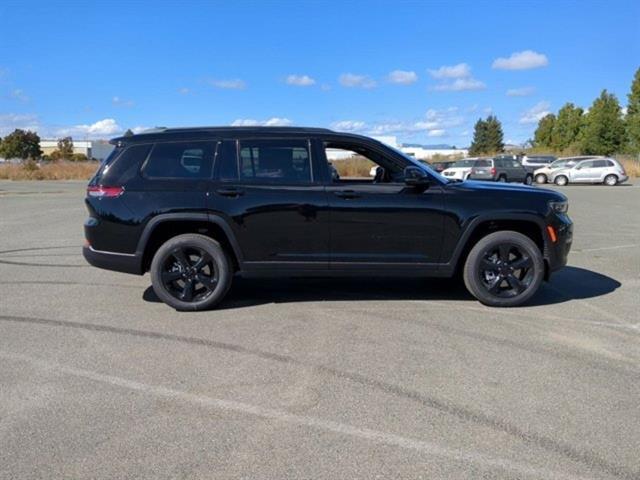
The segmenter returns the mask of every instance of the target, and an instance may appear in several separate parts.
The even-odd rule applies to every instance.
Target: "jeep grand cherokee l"
[[[529,187],[469,181],[451,182],[420,162],[370,138],[323,129],[266,127],[167,129],[114,139],[115,149],[90,182],[87,189],[84,256],[93,266],[135,274],[150,272],[152,286],[158,297],[180,311],[209,309],[222,300],[236,275],[248,277],[301,276],[416,276],[449,277],[460,272],[469,291],[482,303],[494,306],[518,306],[532,297],[551,272],[565,265],[572,240],[572,224],[567,214],[567,199],[561,193]],[[334,174],[325,155],[329,149],[364,157],[379,167],[373,179]],[[335,171],[341,169],[340,160],[333,161]]]

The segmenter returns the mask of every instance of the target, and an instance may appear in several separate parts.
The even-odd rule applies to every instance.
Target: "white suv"
[[[577,156],[573,157],[567,157],[561,158],[544,167],[539,168],[534,171],[534,178],[537,184],[544,184],[548,182],[552,175],[553,171],[562,168],[568,168],[583,160],[601,158],[605,158],[598,156]]]
[[[467,180],[471,173],[472,169],[476,164],[479,158],[467,158],[465,159],[459,160],[452,163],[450,167],[442,171],[441,174],[447,178],[451,179],[455,179],[463,181]]]
[[[609,158],[600,158],[581,161],[570,167],[561,168],[552,172],[550,180],[554,183],[561,186],[571,183],[603,183],[609,186],[614,186],[619,183],[627,181],[628,177],[623,167],[615,159]]]

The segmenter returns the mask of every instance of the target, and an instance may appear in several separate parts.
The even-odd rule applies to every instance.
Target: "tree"
[[[539,120],[538,126],[534,134],[534,138],[533,142],[535,147],[552,148],[553,144],[553,132],[555,128],[556,118],[555,114],[548,114]]]
[[[486,148],[485,153],[498,153],[504,151],[504,136],[501,122],[493,115],[489,115],[486,120]]]
[[[582,150],[585,154],[602,155],[610,155],[620,151],[625,139],[625,127],[621,111],[620,105],[616,96],[603,90],[601,94],[593,103],[585,117],[585,122],[584,133],[582,137]]]
[[[626,126],[626,134],[627,150],[633,153],[640,153],[640,67],[636,72],[631,86],[631,90],[628,96],[628,104],[625,122]]]
[[[9,159],[13,158],[26,159],[34,159],[39,158],[42,153],[40,146],[40,137],[34,132],[15,129],[12,133],[5,137],[0,145],[0,156]]]
[[[578,144],[581,139],[582,130],[584,126],[584,122],[583,109],[571,103],[566,103],[559,111],[552,130],[551,137],[551,143],[550,147],[557,151],[562,151]]]
[[[487,141],[487,126],[485,121],[479,118],[474,127],[474,134],[472,143],[469,149],[469,155],[475,156],[480,154],[485,153],[486,149]]]
[[[134,134],[132,130],[131,129],[127,129],[124,133],[123,136],[126,137],[133,136]]]
[[[57,145],[60,158],[65,159],[71,159],[74,153],[74,149],[72,137],[68,136],[58,140]]]

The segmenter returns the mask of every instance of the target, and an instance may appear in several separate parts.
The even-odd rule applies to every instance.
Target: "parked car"
[[[430,165],[432,169],[439,173],[440,173],[446,169],[451,166],[452,162],[430,162]]]
[[[448,179],[453,179],[462,181],[467,180],[470,174],[472,169],[475,165],[479,159],[477,158],[468,158],[453,162],[448,165],[451,165],[440,173]]]
[[[521,163],[524,167],[533,172],[533,170],[541,167],[549,165],[558,159],[554,156],[550,155],[526,155],[521,158]]]
[[[478,160],[472,169],[469,178],[476,180],[483,180],[503,182],[520,182],[529,185],[533,184],[533,173],[528,171],[522,165],[517,159],[501,157],[496,157],[491,159]]]
[[[628,177],[623,166],[614,159],[610,158],[599,158],[597,159],[583,160],[570,167],[561,168],[552,172],[551,177],[551,181],[556,184],[562,186],[571,183],[603,183],[609,186],[614,186],[620,183],[627,181]]]
[[[567,157],[561,158],[557,160],[546,166],[539,168],[534,171],[534,177],[535,181],[539,184],[544,184],[548,182],[551,175],[553,171],[559,169],[559,168],[570,167],[574,165],[581,160],[585,160],[595,158],[602,158],[597,156],[576,156],[574,157]]]
[[[150,272],[152,287],[159,299],[179,310],[201,310],[213,307],[223,299],[236,275],[248,277],[432,276],[449,277],[461,270],[467,289],[482,303],[494,306],[517,306],[530,299],[551,273],[565,265],[572,241],[572,223],[567,214],[567,197],[558,192],[511,185],[450,181],[420,162],[370,138],[323,129],[282,127],[224,127],[212,128],[166,129],[113,139],[115,149],[88,184],[85,202],[89,213],[85,226],[84,258],[93,266],[135,274]],[[356,152],[377,164],[381,172],[373,179],[338,178],[331,171],[326,152],[329,148]]]

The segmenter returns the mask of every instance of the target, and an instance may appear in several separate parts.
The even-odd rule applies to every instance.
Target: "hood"
[[[452,182],[446,185],[446,188],[452,188],[464,190],[469,190],[481,193],[484,192],[488,194],[525,194],[534,195],[537,197],[547,197],[551,200],[562,201],[566,201],[566,196],[556,191],[535,186],[529,186],[521,184],[515,184],[495,182],[467,180],[463,182]]]

